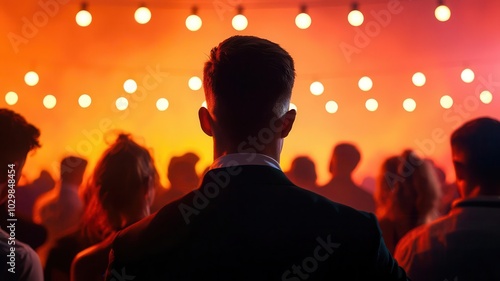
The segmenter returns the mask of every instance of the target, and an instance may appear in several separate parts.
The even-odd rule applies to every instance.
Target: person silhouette
[[[453,132],[450,139],[452,158],[460,199],[454,202],[448,214],[432,222],[421,226],[409,232],[400,240],[395,252],[395,256],[407,270],[412,280],[483,280],[487,281],[500,280],[500,173],[500,121],[489,117],[482,117],[468,121]]]
[[[120,279],[151,280],[389,280],[407,280],[405,272],[397,264],[385,247],[375,216],[334,202],[293,184],[282,171],[279,163],[284,141],[291,131],[297,111],[289,108],[295,73],[293,59],[281,46],[268,40],[252,36],[234,36],[225,40],[212,50],[204,68],[204,87],[207,106],[199,108],[198,115],[202,131],[213,139],[214,160],[198,189],[167,205],[154,214],[119,232],[114,240],[106,277],[108,281]]]
[[[27,122],[25,118],[12,110],[0,108],[0,166],[2,170],[0,173],[0,205],[7,200],[8,204],[15,205],[15,189],[22,172],[28,153],[40,147],[39,139],[40,135],[39,129]],[[0,228],[0,280],[38,281],[43,279],[43,271],[39,257],[33,249],[15,238],[16,223],[15,219],[16,215],[15,210],[11,208],[8,224],[9,233]]]
[[[292,162],[291,167],[289,171],[285,173],[290,180],[295,184],[317,193],[318,191],[318,187],[316,182],[317,180],[317,176],[315,164],[311,158],[307,156],[297,156]]]
[[[354,208],[358,210],[362,210],[368,212],[375,212],[375,206],[373,196],[355,183],[352,178],[352,174],[361,160],[361,155],[357,147],[350,143],[339,143],[333,150],[329,167],[329,171],[332,176],[330,181],[319,189],[320,194],[334,201]]]
[[[167,171],[167,177],[170,183],[169,189],[166,189],[159,185],[156,191],[155,197],[151,211],[153,213],[160,209],[165,205],[179,198],[193,190],[198,186],[200,180],[196,170],[196,165],[199,160],[199,156],[192,152],[188,152],[180,156],[175,156],[171,158]]]

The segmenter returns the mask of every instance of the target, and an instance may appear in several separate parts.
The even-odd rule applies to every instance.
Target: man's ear
[[[198,114],[199,116],[200,125],[204,133],[208,135],[209,136],[213,136],[212,127],[212,118],[207,108],[203,107],[202,106],[199,110]]]
[[[291,130],[293,126],[294,121],[296,116],[296,112],[295,109],[292,109],[285,113],[285,114],[282,118],[282,123],[283,125],[281,133],[281,138],[283,138],[287,137]]]

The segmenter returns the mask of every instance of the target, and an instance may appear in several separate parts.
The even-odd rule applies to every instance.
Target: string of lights
[[[306,29],[310,27],[312,23],[312,19],[308,12],[308,7],[315,4],[311,3],[308,5],[303,4],[299,6],[299,10],[297,15],[295,18],[295,23],[298,29]],[[247,18],[244,14],[244,5],[237,5],[235,8],[235,14],[231,22],[234,29],[238,31],[244,31],[248,26],[249,22]],[[88,2],[82,2],[79,11],[76,13],[75,20],[78,25],[82,27],[88,27],[92,22],[92,15],[89,9]],[[193,6],[191,9],[191,14],[186,18],[185,23],[187,29],[194,32],[200,30],[203,24],[202,18],[198,15],[199,6]],[[350,11],[347,16],[348,22],[353,26],[357,27],[362,25],[364,21],[364,16],[360,8],[359,2],[352,2]],[[143,2],[135,11],[133,16],[138,24],[146,24],[152,19],[152,12]],[[444,3],[444,0],[438,0],[434,13],[437,20],[441,22],[445,22],[449,20],[451,16],[451,11],[448,6]],[[329,5],[334,1],[328,1]]]
[[[364,92],[369,92],[373,87],[373,80],[368,76],[363,76],[358,81],[358,88]],[[310,84],[309,90],[311,94],[315,96],[319,96],[323,94],[325,90],[324,84],[319,81],[315,81]],[[34,71],[30,71],[25,74],[24,79],[26,85],[33,87],[37,85],[39,81],[39,75]],[[138,89],[137,82],[133,79],[126,79],[123,84],[123,90],[128,94],[133,95]],[[415,87],[421,87],[425,85],[427,79],[424,73],[417,72],[412,75],[411,80]],[[475,80],[475,74],[473,70],[469,68],[462,69],[460,77],[463,82],[469,84]],[[197,76],[193,76],[188,81],[188,87],[193,91],[199,91],[202,87],[202,82],[201,78]],[[54,95],[48,94],[43,99],[43,106],[48,109],[54,108],[58,102]],[[92,103],[92,98],[87,94],[81,94],[78,99],[78,103],[81,108],[88,108]],[[417,105],[415,99],[408,98],[403,101],[402,105],[405,111],[412,112],[415,110]],[[439,101],[442,108],[447,109],[452,107],[454,102],[452,97],[448,95],[442,95]],[[115,104],[117,110],[122,111],[128,108],[129,102],[126,97],[122,96],[116,99]],[[493,94],[488,90],[483,90],[479,95],[479,100],[485,104],[490,104],[493,99]],[[9,91],[5,96],[6,103],[11,106],[17,103],[19,98],[17,93],[13,91]],[[332,114],[338,112],[339,106],[335,100],[330,100],[325,103],[325,110]],[[377,111],[379,104],[375,98],[368,98],[365,103],[365,106],[368,111]],[[156,108],[160,111],[164,111],[168,109],[169,105],[169,101],[165,98],[159,98],[156,102]],[[289,108],[297,109],[296,105],[292,103]],[[206,102],[202,102],[202,106],[206,107]]]

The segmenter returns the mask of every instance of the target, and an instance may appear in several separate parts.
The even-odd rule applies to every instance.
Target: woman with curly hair
[[[435,170],[431,162],[427,160],[421,159],[411,150],[405,150],[401,156],[396,156],[388,158],[383,164],[377,182],[377,186],[374,194],[376,205],[376,214],[378,218],[386,245],[392,254],[398,242],[408,231],[418,226],[429,222],[438,217],[439,211],[439,204],[441,195],[439,183]]]
[[[88,187],[91,195],[89,205],[84,216],[87,225],[93,226],[88,228],[98,232],[93,234],[104,237],[103,242],[99,243],[80,252],[73,261],[71,272],[71,280],[77,281],[82,280],[104,280],[104,276],[108,262],[108,257],[114,234],[121,229],[138,221],[150,214],[150,207],[153,201],[155,188],[158,183],[158,174],[153,159],[147,149],[137,144],[127,134],[120,134],[116,141],[106,150],[97,164],[90,179]]]

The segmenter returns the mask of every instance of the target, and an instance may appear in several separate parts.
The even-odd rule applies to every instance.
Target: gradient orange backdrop
[[[356,29],[348,24],[349,1],[297,1],[236,1],[232,0],[200,1],[145,1],[152,12],[152,20],[146,25],[136,24],[133,14],[139,3],[135,1],[87,1],[94,20],[87,28],[77,26],[74,18],[80,7],[80,1],[24,0],[0,2],[0,97],[0,106],[16,110],[41,129],[43,147],[29,158],[24,172],[28,180],[34,179],[42,169],[47,169],[57,178],[57,164],[63,156],[74,153],[87,157],[92,168],[106,146],[105,141],[111,142],[118,131],[131,132],[139,142],[151,148],[164,183],[166,167],[170,157],[189,151],[197,152],[203,159],[197,168],[201,172],[212,160],[211,139],[203,134],[198,125],[197,111],[204,99],[203,90],[193,91],[187,87],[188,79],[195,74],[201,77],[203,65],[211,48],[227,37],[237,34],[257,35],[275,41],[289,51],[296,61],[297,78],[292,101],[299,109],[294,129],[286,141],[281,163],[286,171],[295,155],[309,155],[316,161],[320,184],[328,180],[328,163],[333,145],[341,141],[354,141],[362,151],[362,161],[355,175],[357,182],[368,176],[375,176],[383,159],[406,148],[418,149],[421,155],[435,159],[448,173],[448,180],[453,179],[448,140],[451,132],[460,124],[472,118],[485,115],[500,118],[500,30],[500,1],[446,1],[452,12],[449,22],[438,22],[434,16],[435,1],[358,1],[366,22]],[[242,4],[250,25],[245,31],[237,32],[231,26],[231,19],[235,12],[235,4]],[[301,3],[306,3],[313,22],[308,30],[300,30],[293,24]],[[197,32],[187,31],[184,22],[194,4],[198,5],[203,27]],[[135,79],[144,90],[131,95],[124,92],[122,83],[129,78]],[[22,79],[28,70],[37,71],[41,81],[34,87],[27,86]],[[358,79],[369,75],[375,84],[370,92],[362,92],[357,85]],[[312,96],[308,86],[317,79],[325,85],[325,92],[320,96]],[[410,78],[419,70],[427,76],[427,83],[422,87],[413,86]],[[475,80],[468,85],[460,80],[460,73],[467,66],[475,72]],[[123,112],[114,109],[114,101],[122,95],[130,100],[129,108]],[[57,97],[57,106],[50,110],[43,107],[42,100],[48,93]],[[92,97],[92,105],[85,110],[78,106],[78,98],[84,92]],[[2,98],[9,90],[19,94],[19,102],[11,107]],[[402,101],[412,97],[417,103],[416,111],[409,113],[402,108]],[[454,106],[444,110],[439,103],[441,95],[453,96]],[[168,99],[170,105],[166,111],[160,113],[155,106],[156,100],[161,97]],[[478,96],[484,89],[494,94],[491,104],[480,103]],[[364,104],[369,97],[377,99],[380,107],[374,112],[367,111]],[[325,111],[325,102],[335,100],[339,106],[338,113],[330,114]],[[42,3],[57,3],[51,10],[44,10]],[[353,53],[348,55],[344,52],[347,45]]]

